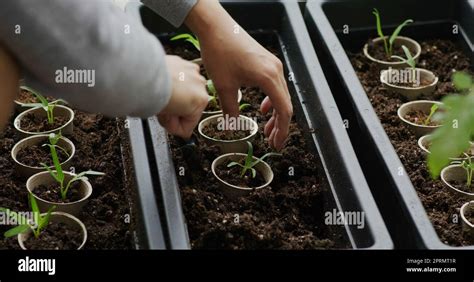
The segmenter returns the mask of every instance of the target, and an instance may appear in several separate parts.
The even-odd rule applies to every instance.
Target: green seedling
[[[281,156],[281,154],[277,153],[268,153],[261,157],[256,160],[254,160],[253,151],[253,146],[251,142],[247,141],[248,147],[248,152],[246,156],[244,164],[241,164],[237,162],[231,162],[226,166],[229,167],[238,166],[242,167],[240,177],[244,177],[246,175],[247,171],[251,171],[251,174],[252,178],[256,178],[256,171],[254,167],[259,163],[263,161],[266,158],[270,156]]]
[[[466,183],[467,187],[470,188],[472,184],[472,182],[474,171],[474,164],[472,161],[472,160],[469,155],[466,154],[467,159],[462,162],[462,166],[466,171],[467,176]]]
[[[209,104],[216,108],[218,107],[217,95],[217,91],[212,80],[208,80],[207,82],[207,86],[208,92],[212,95],[209,95]]]
[[[471,76],[466,73],[462,72],[455,72],[452,77],[454,87],[459,91],[462,93],[464,93],[468,94],[469,90],[471,90],[471,94],[474,87],[474,80]]]
[[[200,43],[196,36],[186,33],[182,33],[184,34],[179,34],[175,36],[170,39],[171,41],[182,40],[183,40],[190,43],[199,51],[201,51]]]
[[[55,170],[50,169],[46,164],[42,163],[41,164],[50,174],[56,181],[59,184],[61,197],[64,201],[66,199],[68,190],[74,182],[82,180],[88,180],[87,175],[101,176],[106,174],[90,170],[80,173],[76,175],[69,181],[65,184],[65,175],[58,157],[56,149],[59,138],[56,134],[52,133],[49,138],[50,144],[44,144],[50,148],[51,155],[53,162]]]
[[[22,86],[21,88],[31,93],[36,97],[39,102],[40,103],[23,103],[19,104],[23,107],[36,108],[41,108],[45,110],[47,114],[47,119],[49,124],[53,124],[54,122],[54,110],[55,106],[59,103],[66,104],[68,103],[64,100],[62,99],[53,100],[55,101],[50,102],[43,96],[31,88],[30,87]]]
[[[416,69],[416,62],[409,49],[404,45],[402,45],[402,48],[405,54],[406,58],[401,57],[396,55],[393,55],[390,57],[398,59],[407,64],[413,69]]]
[[[450,163],[450,158],[457,157],[467,150],[470,146],[471,136],[474,136],[474,110],[474,81],[470,74],[462,72],[458,72],[453,75],[452,80],[455,87],[461,94],[446,95],[443,99],[442,126],[433,133],[431,138],[432,144],[430,149],[431,153],[428,158],[428,167],[433,178],[437,178],[444,167]]]
[[[413,23],[413,20],[411,19],[406,20],[395,29],[391,36],[390,36],[388,42],[382,30],[382,28],[380,16],[379,12],[375,7],[372,12],[376,18],[376,25],[378,36],[383,39],[385,52],[388,58],[392,57],[393,51],[393,44],[395,40],[398,36],[402,29],[402,28],[408,24]]]
[[[424,125],[427,126],[431,121],[433,116],[436,112],[438,110],[439,106],[438,104],[433,104],[431,108],[430,113],[426,119],[425,118]]]
[[[251,105],[247,103],[242,103],[244,104],[239,105],[239,111],[242,111],[250,107]]]
[[[461,162],[461,161],[452,162],[455,164],[459,164],[466,172],[466,185],[469,189],[472,185],[472,182],[474,174],[474,164],[472,161],[471,156],[470,156],[466,153],[464,153],[464,156],[467,158]]]
[[[41,146],[45,147],[49,147],[51,152],[51,157],[54,164],[54,158],[55,156],[58,157],[58,161],[59,163],[59,158],[57,153],[57,149],[63,152],[68,158],[70,157],[70,153],[64,148],[56,144],[58,143],[58,142],[62,137],[61,133],[56,133],[58,134],[52,133],[49,136],[48,141],[49,139],[49,144],[44,144]]]
[[[5,213],[8,217],[14,219],[19,225],[7,231],[3,234],[7,238],[15,236],[19,234],[25,233],[31,230],[35,237],[38,238],[43,230],[45,229],[49,222],[52,212],[57,206],[52,206],[45,215],[41,214],[38,206],[36,200],[32,194],[30,193],[28,197],[34,218],[34,220],[30,220],[25,217],[19,213],[10,210],[5,208],[0,208],[0,212]]]

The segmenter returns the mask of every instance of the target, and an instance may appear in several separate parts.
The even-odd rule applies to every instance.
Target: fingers
[[[208,103],[208,95],[206,89],[206,81],[204,77],[199,74],[199,66],[175,56],[167,56],[168,70],[172,80],[172,93],[169,101],[166,107],[162,110],[158,116],[160,124],[167,129],[170,134],[179,136],[186,139],[190,137],[202,114]]]
[[[272,132],[275,125],[276,118],[275,117],[275,112],[273,115],[267,123],[264,128],[264,135],[267,137],[269,137],[270,133]]]
[[[186,116],[195,112],[195,108],[204,104],[204,108],[207,103],[208,97],[206,89],[206,81],[204,77],[199,74],[199,66],[193,63],[184,60],[176,56],[167,56],[168,71],[171,77],[172,89],[172,93],[169,102],[161,112],[169,115]]]
[[[166,128],[169,133],[173,135],[178,136],[186,140],[190,138],[192,134],[194,129],[200,118],[200,114],[192,116],[186,117],[173,116],[164,114],[160,114],[158,117],[160,124],[165,128]]]
[[[275,149],[279,150],[283,147],[289,131],[289,127],[293,113],[293,109],[286,82],[283,76],[283,69],[278,63],[272,67],[267,66],[261,78],[260,86],[267,95],[271,102],[271,106],[269,106],[270,103],[264,100],[261,106],[262,112],[267,111],[272,107],[274,108],[275,114],[271,119],[273,124],[266,127],[267,134],[271,130],[269,134],[269,142]]]
[[[280,120],[285,120],[286,123],[286,119],[281,119],[277,113],[277,117],[275,122],[275,126],[273,131],[275,132],[274,135],[272,142],[275,149],[280,150],[284,147],[287,138],[289,133],[289,120],[287,125],[283,126],[280,125]]]
[[[194,111],[187,115],[176,115],[162,114],[158,115],[159,122],[170,134],[178,136],[186,139],[190,138],[201,117],[203,111],[208,103],[207,96],[197,100],[193,106]]]
[[[272,108],[272,104],[270,99],[267,95],[267,97],[265,97],[261,104],[260,109],[263,114],[265,114]]]
[[[220,105],[224,115],[226,114],[230,116],[231,117],[237,117],[239,114],[238,91],[239,87],[237,86],[230,86],[232,87],[227,87],[221,88],[217,87],[217,92],[219,96]]]

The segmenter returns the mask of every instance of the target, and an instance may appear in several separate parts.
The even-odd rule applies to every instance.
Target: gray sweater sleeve
[[[176,27],[179,27],[184,21],[186,17],[190,11],[197,2],[199,0],[142,0],[141,2],[158,14],[166,20]]]
[[[144,118],[156,114],[168,103],[171,92],[171,81],[166,67],[164,50],[158,40],[144,28],[139,20],[130,17],[113,4],[107,1],[43,0],[10,0],[2,2],[0,12],[0,44],[4,44],[16,57],[21,65],[29,85],[47,95],[64,98],[77,108],[91,112],[98,112],[111,116],[121,116],[130,115]],[[80,73],[85,70],[94,74],[94,83],[82,83]],[[70,77],[76,79],[63,81],[57,75],[62,73],[62,78]]]

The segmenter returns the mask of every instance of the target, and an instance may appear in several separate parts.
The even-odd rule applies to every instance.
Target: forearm
[[[218,0],[200,0],[191,10],[185,20],[186,25],[193,33],[197,35],[200,40],[205,40],[209,37],[211,37],[215,40],[222,32],[238,35],[238,25],[221,5]]]
[[[11,57],[1,45],[0,48],[0,110],[0,130],[2,130],[9,117],[12,111],[13,105],[13,101],[18,91],[19,73],[17,65]]]
[[[191,10],[196,4],[199,0],[142,0],[143,5],[144,4],[176,27],[179,27],[185,20],[185,19]]]
[[[100,112],[110,116],[121,116],[128,115],[146,117],[158,113],[168,102],[171,90],[170,81],[166,68],[164,51],[156,38],[145,30],[140,21],[130,18],[117,8],[104,1],[44,0],[45,1],[24,0],[6,1],[0,12],[0,38],[19,60],[26,72],[32,86],[48,95],[64,98],[78,108],[92,112]],[[85,83],[57,83],[57,71],[66,68],[70,70],[87,70],[95,72],[95,85],[91,87]],[[21,27],[21,34],[14,33],[17,24]],[[125,32],[127,24],[130,28],[130,33]]]

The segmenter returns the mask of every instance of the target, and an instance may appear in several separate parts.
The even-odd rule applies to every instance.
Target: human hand
[[[265,126],[264,133],[268,139],[270,145],[278,150],[282,148],[288,135],[289,127],[293,113],[293,109],[287,86],[281,61],[258,43],[244,30],[239,27],[236,23],[220,5],[218,1],[208,0],[199,1],[191,11],[186,20],[186,25],[198,36],[201,46],[201,53],[205,67],[215,84],[223,112],[232,116],[237,116],[239,112],[237,101],[237,91],[242,86],[256,86],[261,88],[267,96],[261,104],[261,110],[265,115],[271,108],[275,109],[272,116]]]
[[[159,113],[158,118],[160,123],[170,134],[179,136],[185,139],[190,138],[194,129],[199,121],[203,111],[206,107],[208,103],[208,95],[206,89],[206,79],[200,75],[198,66],[177,56],[167,56],[166,61],[168,69],[172,82],[172,92],[170,100],[166,107]]]

